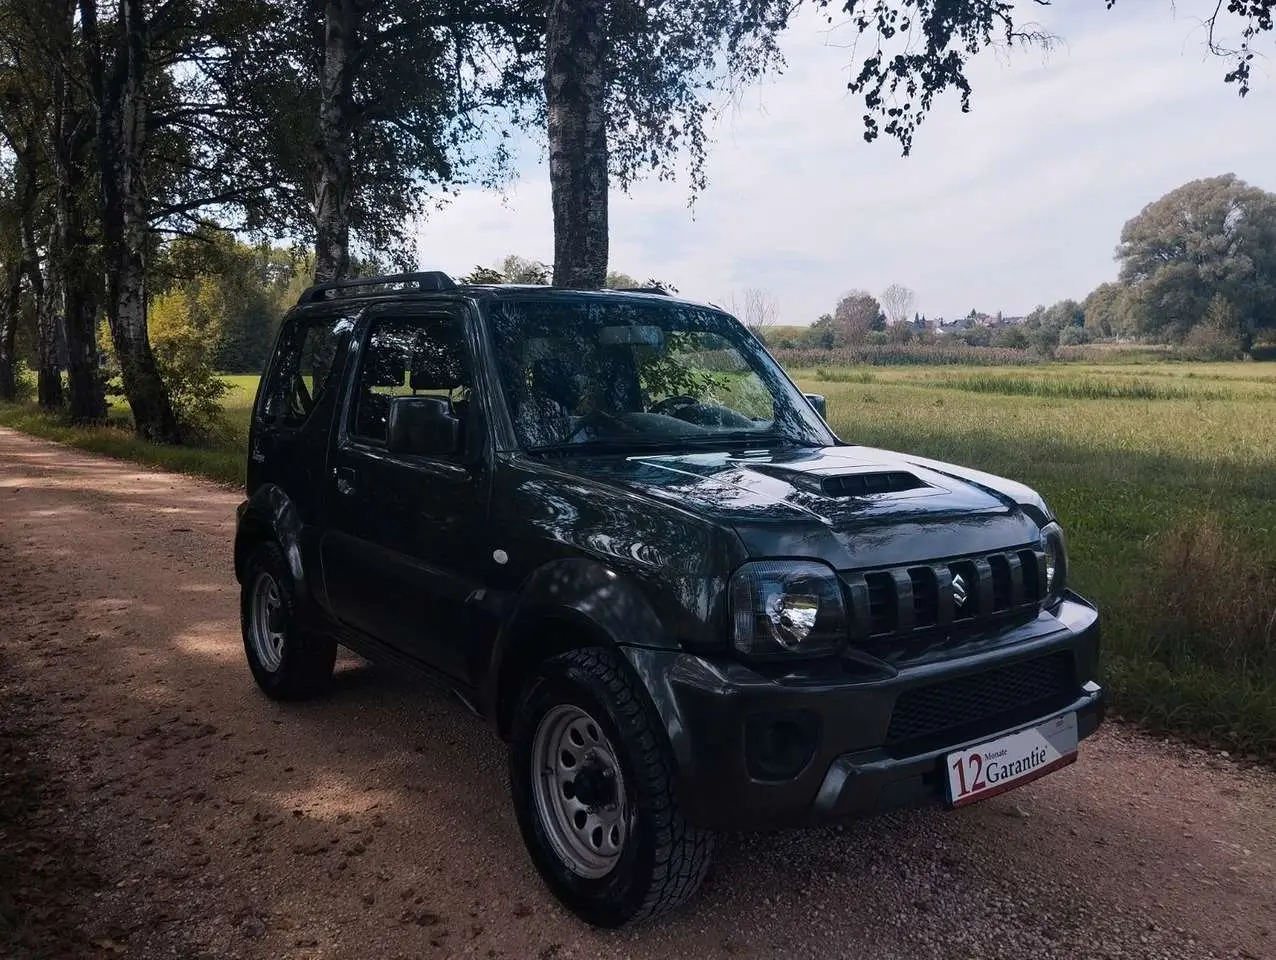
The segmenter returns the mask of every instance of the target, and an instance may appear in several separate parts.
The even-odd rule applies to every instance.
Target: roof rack
[[[612,288],[613,292],[626,293],[640,293],[664,296],[669,296],[669,292],[662,287],[657,285],[651,286],[632,287],[618,288]]]
[[[456,285],[452,278],[442,271],[419,272],[367,277],[360,277],[313,285],[306,289],[298,300],[300,305],[310,304],[334,298],[342,291],[356,292],[350,288],[390,285],[395,284],[415,286],[418,292],[442,292],[456,289]]]

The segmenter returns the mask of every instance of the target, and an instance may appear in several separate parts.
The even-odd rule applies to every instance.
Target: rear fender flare
[[[302,524],[295,504],[279,486],[272,484],[260,486],[239,508],[234,553],[236,578],[242,582],[244,565],[254,546],[264,541],[274,541],[280,546],[286,559],[297,590],[304,595],[309,595],[309,585],[302,560],[301,543]]]

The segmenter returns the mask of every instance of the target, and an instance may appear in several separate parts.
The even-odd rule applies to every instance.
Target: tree
[[[842,295],[833,313],[834,346],[863,343],[869,332],[884,330],[886,322],[879,302],[868,292],[861,290],[854,290]]]
[[[837,341],[836,326],[833,315],[826,313],[821,316],[802,332],[799,341],[799,346],[806,349],[832,349]]]
[[[16,333],[20,318],[23,268],[19,234],[16,198],[9,192],[13,189],[13,177],[0,174],[0,240],[0,259],[3,263],[3,298],[0,302],[0,402],[14,402],[17,398],[17,366]]]
[[[899,284],[892,284],[885,289],[881,296],[881,304],[889,323],[898,324],[906,322],[913,312],[916,298],[912,290]]]
[[[865,101],[864,138],[871,142],[883,132],[899,142],[905,155],[911,152],[914,133],[939,95],[953,89],[959,94],[962,113],[971,109],[972,88],[966,74],[970,59],[989,47],[1030,46],[1049,49],[1056,40],[1034,22],[1016,22],[1016,14],[1026,6],[1009,0],[816,0],[816,7],[828,11],[829,21],[845,18],[862,45],[852,40],[852,47],[869,51],[853,70],[848,89]],[[1230,64],[1223,81],[1234,84],[1242,97],[1249,93],[1255,42],[1276,25],[1276,0],[1221,0],[1204,19],[1208,50]],[[1104,0],[1110,10],[1118,0]],[[1037,5],[1047,5],[1050,0],[1034,0]]]
[[[1024,349],[1029,345],[1027,336],[1019,325],[1011,325],[998,331],[992,341],[992,345],[1000,348],[1019,349]]]
[[[506,256],[502,264],[501,271],[504,278],[501,282],[513,284],[549,285],[549,266],[541,262],[511,254]]]
[[[413,0],[242,0],[261,21],[255,29],[240,29],[225,38],[231,55],[215,61],[212,74],[225,93],[225,109],[212,125],[221,148],[218,164],[231,165],[247,188],[238,195],[245,228],[273,235],[307,233],[314,239],[317,277],[324,281],[347,273],[356,250],[364,259],[383,258],[406,269],[415,258],[405,224],[446,199],[446,192],[465,182],[493,185],[506,174],[508,126],[523,123],[521,112],[538,94],[530,73],[540,61],[545,5],[537,0],[479,0],[466,4],[423,4]]]
[[[1124,225],[1116,255],[1120,265],[1120,279],[1129,289],[1128,309],[1139,333],[1181,342],[1193,327],[1202,322],[1215,299],[1220,297],[1235,312],[1248,343],[1256,331],[1276,326],[1276,195],[1246,184],[1232,174],[1186,183],[1148,206]]]
[[[781,62],[776,38],[798,5],[780,0],[697,0],[687,3],[629,0],[549,0],[546,20],[544,85],[555,240],[553,276],[556,287],[597,288],[604,284],[608,263],[608,198],[612,180],[625,189],[643,173],[654,170],[663,178],[674,176],[676,157],[686,150],[693,193],[703,188],[707,137],[704,99],[724,88],[746,84]]]
[[[52,206],[54,223],[48,255],[48,283],[60,296],[62,326],[66,343],[68,411],[71,422],[98,422],[106,417],[105,383],[101,373],[97,337],[101,292],[102,267],[95,227],[100,194],[93,181],[94,165],[95,120],[78,64],[75,43],[76,0],[55,0],[27,9],[25,24],[32,41],[29,45],[50,100],[44,139],[53,188]]]
[[[107,317],[125,390],[139,437],[177,444],[181,439],[178,423],[147,335],[146,269],[150,197],[146,182],[146,147],[151,107],[148,101],[152,64],[150,41],[155,24],[148,24],[145,0],[120,0],[118,18],[104,25],[99,23],[97,0],[78,0],[87,71],[95,109],[99,175],[102,200],[102,230],[107,272]]]
[[[765,332],[779,321],[779,304],[774,295],[765,289],[750,286],[744,290],[739,300],[733,295],[726,300],[727,310],[736,317],[759,338],[765,338]]]
[[[553,274],[555,286],[571,288],[598,288],[604,284],[609,253],[608,193],[607,62],[610,53],[608,0],[550,0],[546,34],[545,92],[547,104],[549,162],[555,245]]]
[[[1123,288],[1119,283],[1105,282],[1094,289],[1082,303],[1085,328],[1092,337],[1108,337],[1123,332],[1126,325],[1123,313]]]
[[[633,277],[625,273],[617,271],[608,270],[603,286],[607,289],[631,289],[641,286],[640,282]]]

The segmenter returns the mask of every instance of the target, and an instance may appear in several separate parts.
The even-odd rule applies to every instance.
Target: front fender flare
[[[488,661],[483,694],[484,703],[504,733],[504,724],[519,689],[511,689],[510,667],[526,668],[543,659],[579,645],[579,637],[599,646],[625,646],[678,650],[678,640],[669,632],[647,597],[633,581],[597,561],[577,557],[550,562],[534,571],[506,603]],[[547,636],[541,626],[553,622],[568,628],[564,637]]]

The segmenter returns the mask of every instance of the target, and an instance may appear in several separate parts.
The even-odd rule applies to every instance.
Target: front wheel
[[[713,835],[684,822],[674,793],[672,764],[651,709],[613,652],[599,648],[574,650],[544,662],[520,698],[512,726],[510,761],[511,787],[520,828],[535,865],[560,902],[594,926],[613,927],[667,913],[693,897],[706,877],[712,858]]]

